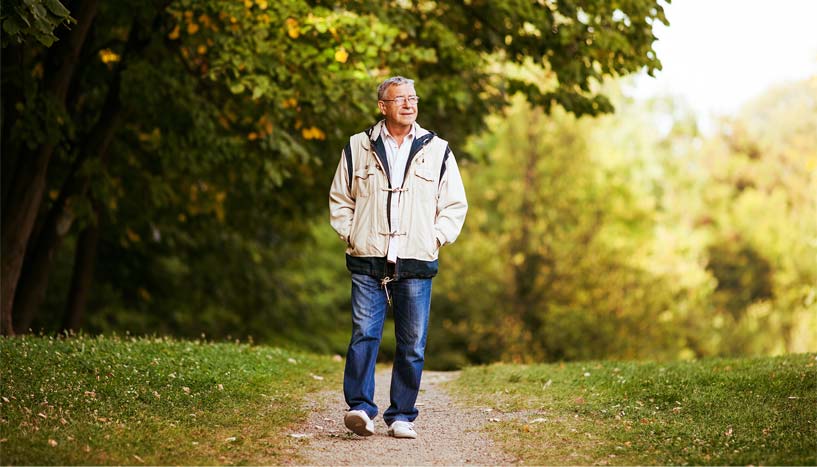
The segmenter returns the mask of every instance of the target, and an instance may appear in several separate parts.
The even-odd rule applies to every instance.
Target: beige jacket
[[[431,277],[436,274],[439,248],[456,240],[462,228],[467,210],[467,200],[456,161],[446,141],[418,126],[407,164],[404,180],[403,187],[391,187],[389,173],[395,169],[388,166],[385,148],[381,139],[381,126],[385,123],[381,121],[367,130],[352,136],[343,152],[330,189],[329,201],[331,225],[347,246],[347,267],[353,272],[382,276],[390,237],[395,235],[399,244],[397,267],[397,277]],[[401,232],[390,230],[388,211],[391,197],[400,195],[399,211]]]

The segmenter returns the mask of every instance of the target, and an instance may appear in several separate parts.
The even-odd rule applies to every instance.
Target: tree
[[[359,1],[345,3],[250,0],[240,2],[157,0],[146,2],[77,2],[75,28],[55,32],[59,40],[51,48],[29,42],[13,46],[20,34],[4,25],[3,48],[14,48],[15,66],[3,66],[3,93],[12,112],[3,112],[3,182],[2,332],[11,333],[12,314],[23,306],[25,321],[36,311],[61,241],[81,228],[105,228],[109,238],[119,238],[129,245],[149,231],[168,247],[181,238],[214,238],[209,229],[227,229],[231,234],[261,242],[266,238],[297,239],[299,228],[286,220],[316,212],[324,196],[309,188],[326,175],[347,135],[366,126],[373,119],[373,90],[378,81],[394,73],[416,77],[431,126],[456,143],[483,126],[483,116],[506,105],[508,96],[517,89],[547,108],[556,103],[579,115],[612,110],[606,98],[592,90],[591,83],[602,77],[661,67],[651,47],[654,21],[667,22],[656,1],[640,0],[617,6],[603,2],[530,4],[522,1],[444,3],[400,2],[385,10],[381,2]],[[555,87],[544,89],[528,80],[506,79],[493,68],[497,62],[532,63]],[[195,233],[187,213],[192,210],[200,223]],[[83,242],[81,252],[105,251]],[[8,2],[16,12],[25,2]],[[90,273],[87,267],[75,269],[79,275]],[[269,214],[266,227],[259,219]]]
[[[708,267],[718,281],[714,310],[723,330],[723,354],[758,354],[811,351],[814,347],[805,336],[813,335],[816,329],[817,293],[817,247],[812,240],[817,237],[817,180],[814,169],[817,165],[814,149],[817,145],[817,80],[813,78],[771,89],[743,108],[736,117],[722,121],[720,131],[702,148],[702,164],[709,170],[711,187],[706,194],[706,217],[710,220],[706,225],[710,238]]]
[[[519,99],[509,112],[491,119],[490,131],[472,142],[472,150],[485,160],[482,164],[463,167],[466,186],[480,188],[468,190],[472,214],[459,241],[443,258],[447,272],[439,280],[434,315],[443,317],[432,342],[460,342],[465,359],[449,363],[483,363],[496,360],[531,361],[601,358],[675,357],[683,347],[669,320],[655,318],[688,302],[672,287],[674,277],[651,270],[655,210],[650,195],[633,182],[641,175],[637,166],[610,161],[622,147],[610,143],[622,140],[622,121],[614,132],[595,121],[579,120],[558,108],[549,115]],[[591,147],[596,133],[607,142],[605,146]]]

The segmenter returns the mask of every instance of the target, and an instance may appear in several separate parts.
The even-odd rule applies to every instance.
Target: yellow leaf
[[[297,20],[293,18],[288,18],[286,21],[287,32],[290,38],[295,39],[300,36],[300,32],[299,25]]]
[[[168,38],[172,40],[177,40],[180,36],[180,26],[176,25],[172,31],[168,34]]]
[[[49,192],[49,196],[52,201],[57,199],[59,192],[56,190],[50,190]]]
[[[325,133],[317,127],[312,127],[308,128],[302,128],[301,132],[304,139],[310,140],[314,139],[323,140],[325,139]]]
[[[199,45],[197,49],[198,54],[200,55],[204,55],[207,51],[207,46],[203,45]]]
[[[128,238],[131,242],[136,243],[140,241],[140,236],[135,232],[129,228],[126,229],[126,234]]]
[[[32,73],[32,77],[37,78],[42,78],[43,76],[44,68],[42,63],[37,63],[32,70],[31,75]]]
[[[120,56],[111,50],[109,49],[104,49],[99,51],[99,55],[102,62],[106,64],[112,63],[116,62],[120,60]]]
[[[247,9],[251,9],[253,6],[253,0],[244,0],[244,4]]]
[[[257,5],[258,5],[261,10],[264,10],[268,8],[268,4],[267,0],[256,0]]]
[[[258,138],[258,134],[256,132],[252,132],[248,134],[247,138],[251,141],[255,140]]]
[[[294,98],[295,97],[284,100],[282,104],[283,108],[293,108],[297,105],[298,101]]]
[[[335,53],[334,57],[336,61],[340,62],[341,63],[345,63],[347,60],[349,56],[348,52],[346,51],[344,47],[340,47]]]
[[[188,24],[187,30],[188,34],[192,35],[196,33],[199,29],[199,25],[194,22],[192,22]]]

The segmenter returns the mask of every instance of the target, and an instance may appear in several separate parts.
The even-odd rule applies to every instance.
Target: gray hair
[[[378,100],[382,100],[385,96],[386,90],[392,86],[403,85],[405,84],[413,86],[415,81],[401,76],[395,76],[385,80],[379,85],[377,89],[378,95]]]

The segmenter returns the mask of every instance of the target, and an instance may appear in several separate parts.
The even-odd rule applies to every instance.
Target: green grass
[[[465,369],[452,388],[464,403],[486,409],[485,417],[495,419],[486,426],[502,447],[524,464],[573,465],[606,464],[649,465],[815,465],[817,461],[817,361],[814,353],[771,358],[737,359],[707,359],[702,361],[666,363],[596,362],[544,365],[498,365]]]
[[[300,441],[288,435],[306,417],[301,405],[305,393],[338,385],[342,367],[330,358],[244,344],[180,341],[163,338],[76,337],[61,339],[28,336],[0,339],[0,461],[4,464],[212,464],[274,464],[295,458]]]

